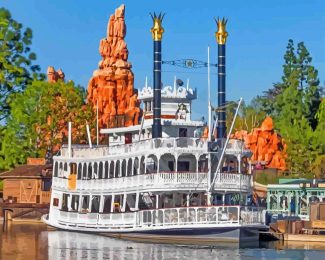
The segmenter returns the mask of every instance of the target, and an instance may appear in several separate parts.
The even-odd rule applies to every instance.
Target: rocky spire
[[[114,14],[110,16],[107,28],[107,36],[100,41],[99,52],[103,59],[99,63],[99,68],[93,72],[93,76],[90,80],[88,86],[88,94],[87,98],[88,102],[92,103],[95,111],[98,101],[99,121],[100,127],[117,127],[134,125],[138,123],[140,112],[139,103],[137,99],[137,93],[134,89],[134,76],[131,69],[131,65],[128,61],[128,52],[127,45],[125,41],[126,31],[125,19],[124,18],[126,6],[122,5],[116,9]]]

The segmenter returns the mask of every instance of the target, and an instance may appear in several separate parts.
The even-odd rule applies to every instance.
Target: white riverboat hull
[[[254,224],[250,225],[228,225],[230,224],[222,225],[207,225],[195,226],[188,225],[184,227],[155,227],[155,226],[144,228],[124,228],[108,229],[104,227],[96,227],[68,224],[56,223],[52,223],[48,221],[45,214],[42,219],[43,222],[53,227],[64,230],[80,232],[95,233],[111,237],[142,242],[176,244],[203,244],[228,243],[255,242],[259,240],[259,232],[267,230],[267,226],[261,224],[259,225]]]

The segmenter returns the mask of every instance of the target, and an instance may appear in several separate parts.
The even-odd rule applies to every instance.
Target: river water
[[[38,259],[42,260],[79,259],[105,259],[118,260],[122,259],[143,260],[155,259],[153,260],[182,259],[190,260],[199,259],[224,259],[228,260],[233,259],[310,259],[314,260],[321,259],[325,259],[325,244],[319,243],[300,243],[268,242],[242,247],[233,245],[197,246],[166,245],[160,244],[139,243],[110,238],[99,235],[54,230],[41,223],[8,223],[4,232],[1,225],[1,248],[0,259],[9,260],[17,260],[21,259],[26,260]]]

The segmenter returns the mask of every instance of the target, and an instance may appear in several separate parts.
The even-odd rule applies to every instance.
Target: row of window
[[[176,162],[173,156],[163,155],[158,162],[157,156],[151,155],[146,158],[144,156],[139,159],[139,157],[127,159],[114,161],[94,162],[72,163],[54,162],[54,177],[67,177],[71,174],[76,174],[77,179],[105,179],[129,176],[148,173],[156,173],[159,167],[159,171],[166,172],[178,170],[179,171],[205,172],[207,167],[207,159],[205,155],[201,156],[199,161],[197,163],[195,156],[191,155],[188,155],[180,160],[177,160],[177,169],[176,166]]]

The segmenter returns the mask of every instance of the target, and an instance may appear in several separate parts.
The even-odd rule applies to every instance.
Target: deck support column
[[[125,212],[126,204],[127,195],[125,192],[123,198],[122,212]]]
[[[135,206],[135,210],[139,210],[139,198],[140,194],[138,191],[136,194]]]
[[[160,208],[159,207],[159,194],[156,194],[156,209]]]
[[[100,200],[99,207],[98,213],[104,212],[103,211],[105,197],[102,195],[99,196]]]
[[[298,206],[299,202],[299,198],[301,196],[299,196],[300,194],[299,193],[301,192],[295,191],[295,215],[297,216],[301,213],[297,210],[299,210],[299,204]]]
[[[241,171],[241,155],[239,155],[237,156],[238,164],[238,172],[240,175]]]

